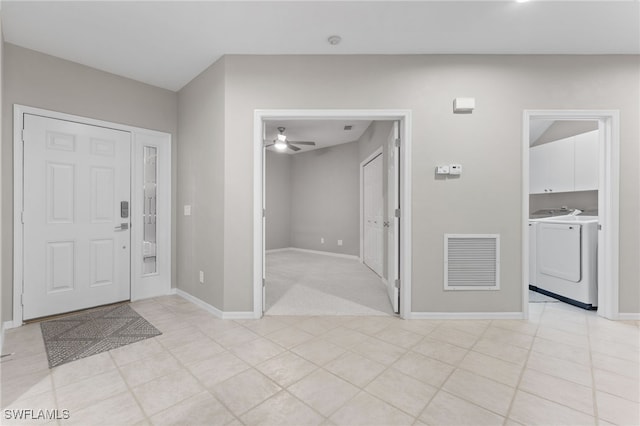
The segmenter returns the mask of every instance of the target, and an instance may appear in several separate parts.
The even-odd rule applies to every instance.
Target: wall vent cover
[[[444,290],[500,290],[499,277],[500,263],[499,259],[500,247],[499,234],[445,234],[444,239]]]

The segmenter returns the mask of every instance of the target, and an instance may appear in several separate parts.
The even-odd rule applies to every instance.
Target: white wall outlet
[[[338,246],[342,246],[343,244],[343,240],[340,239],[338,240],[337,241]]]
[[[452,164],[449,166],[450,170],[450,175],[460,175],[462,171],[462,167],[461,164]]]
[[[184,216],[190,216],[191,214],[191,205],[184,205]]]
[[[324,244],[325,241],[323,237],[321,237],[320,240],[321,244]]]
[[[199,271],[199,282],[202,284],[204,284],[204,273],[203,271]]]

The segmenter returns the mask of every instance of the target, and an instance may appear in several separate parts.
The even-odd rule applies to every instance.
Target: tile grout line
[[[168,352],[176,361],[198,384],[228,412],[239,422],[244,425],[244,422],[241,421],[238,415],[233,411],[210,391],[208,387],[204,385],[196,375],[179,359],[173,353],[169,348],[167,348],[159,342],[166,352]],[[225,351],[221,353],[227,352],[234,356],[228,349],[213,338],[203,333],[202,334],[204,335],[215,343],[221,346]],[[161,410],[156,414],[169,409],[196,395],[193,395],[175,403]],[[244,370],[231,377],[235,377],[238,375],[248,370]],[[198,327],[195,328],[202,332]],[[235,320],[234,323],[239,324]]]
[[[417,418],[419,420],[428,408],[435,397],[441,392],[451,395],[484,410],[504,418],[504,416],[486,407],[480,406],[480,405],[461,396],[452,393],[443,388],[453,374],[460,369],[467,371],[459,365],[468,355],[476,345],[478,341],[480,341],[487,331],[492,322],[491,320],[470,348],[463,348],[448,342],[444,342],[466,350],[467,352],[463,358],[459,362],[454,365],[448,364],[454,367],[447,377],[443,380],[441,384],[430,400],[421,411]],[[432,358],[427,356],[427,358],[432,359]],[[439,341],[438,339],[433,339]]]
[[[128,392],[129,392],[138,406],[143,415],[145,420],[151,423],[150,415],[148,416],[142,405],[136,395],[133,391],[133,389],[128,382],[124,376],[119,365],[113,355],[111,350],[108,351],[108,353],[126,387]],[[157,343],[164,348],[162,349],[167,350],[159,342]],[[154,339],[158,336],[155,336],[151,339]]]
[[[512,397],[505,416],[504,426],[506,426],[508,421],[513,419],[510,418],[512,413],[513,407],[517,394],[520,390],[521,384],[528,365],[536,338],[540,329],[541,324],[538,322],[531,344],[527,352],[527,356],[525,361],[523,365]],[[540,318],[542,320],[542,316],[546,310],[546,303],[542,310]]]
[[[596,424],[600,423],[599,413],[597,401],[596,385],[594,367],[593,362],[593,358],[591,348],[591,341],[590,330],[591,326],[587,317],[586,321],[587,329],[588,351],[591,377],[592,393],[593,413]]]

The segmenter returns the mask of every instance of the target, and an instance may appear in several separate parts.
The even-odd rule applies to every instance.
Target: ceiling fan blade
[[[287,142],[291,144],[304,145],[308,145],[315,146],[316,144],[315,142],[307,141],[289,141]]]
[[[295,146],[288,144],[287,147],[292,150],[295,151],[299,151],[302,149]]]
[[[267,143],[263,146],[266,148],[271,147],[269,146],[273,146],[276,144],[274,143]]]

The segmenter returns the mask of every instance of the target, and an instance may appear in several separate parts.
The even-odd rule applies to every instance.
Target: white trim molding
[[[582,120],[597,121],[599,130],[599,175],[598,210],[599,224],[602,228],[598,237],[598,283],[605,283],[598,286],[598,315],[613,320],[620,319],[619,308],[619,175],[620,156],[619,152],[620,134],[619,110],[523,110],[522,155],[522,279],[523,289],[522,300],[524,317],[528,319],[529,305],[528,301],[529,271],[529,231],[527,226],[529,218],[529,132],[531,119],[558,120]]]
[[[401,232],[400,239],[401,243],[400,276],[401,283],[400,294],[400,318],[408,318],[411,314],[412,254],[411,223],[411,157],[412,133],[411,110],[401,109],[360,110],[338,109],[310,109],[306,110],[284,109],[282,110],[254,110],[254,148],[253,152],[254,170],[254,186],[253,257],[254,261],[253,270],[253,292],[254,318],[261,318],[263,314],[264,242],[263,202],[264,182],[264,158],[263,125],[265,121],[281,119],[293,120],[300,119],[306,119],[329,120],[333,119],[386,120],[400,121],[401,142],[400,147],[400,212]]]
[[[136,148],[141,145],[154,145],[162,149],[163,157],[158,166],[159,170],[170,175],[161,177],[168,191],[162,193],[163,198],[158,207],[166,211],[165,216],[170,218],[164,221],[164,230],[158,230],[160,240],[165,247],[159,254],[158,262],[163,264],[156,276],[148,277],[134,273],[134,262],[142,261],[142,251],[131,249],[131,278],[130,299],[135,300],[165,295],[171,292],[171,174],[171,134],[85,117],[16,104],[13,105],[13,179],[13,300],[12,327],[22,326],[23,320],[22,292],[23,280],[23,225],[21,219],[23,204],[23,157],[22,134],[25,113],[34,115],[123,131],[131,133],[131,145],[132,177],[137,176],[140,165],[136,164]],[[132,189],[131,194],[131,222],[135,224],[135,215],[139,210],[140,193]],[[140,226],[132,226],[132,238],[139,236]]]
[[[254,312],[250,311],[242,312],[226,312],[222,311],[214,306],[209,304],[194,296],[184,291],[179,289],[175,289],[175,294],[194,304],[198,306],[217,317],[216,318],[233,320],[234,319],[255,319]]]

